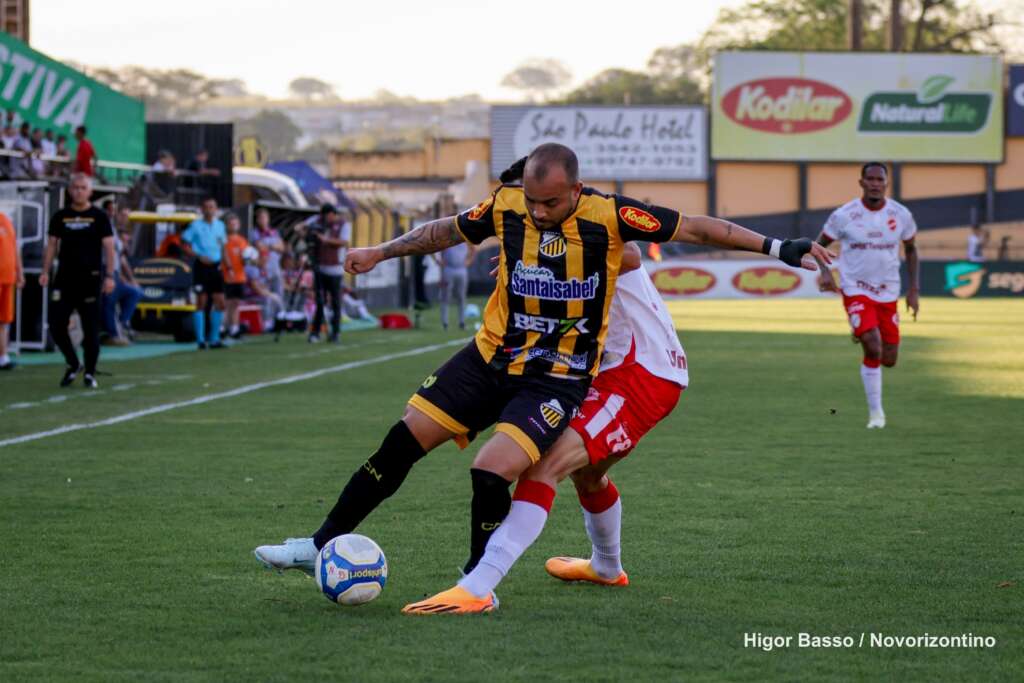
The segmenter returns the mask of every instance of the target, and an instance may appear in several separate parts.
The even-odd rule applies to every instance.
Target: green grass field
[[[927,300],[919,323],[905,321],[899,368],[885,373],[886,430],[868,432],[858,362],[840,307],[831,301],[673,303],[693,378],[678,409],[614,473],[624,503],[624,562],[633,584],[625,589],[562,585],[545,575],[542,562],[551,555],[585,553],[589,549],[572,489],[564,484],[545,532],[500,587],[501,612],[483,617],[407,617],[398,612],[404,604],[452,585],[467,552],[470,454],[445,445],[416,467],[403,489],[360,527],[387,552],[392,572],[382,598],[358,609],[333,606],[301,575],[268,573],[252,559],[252,547],[314,530],[349,475],[376,446],[414,388],[458,346],[416,351],[465,336],[441,332],[432,313],[426,330],[351,332],[341,347],[309,346],[297,337],[253,340],[226,352],[186,353],[106,364],[100,393],[57,389],[60,365],[30,365],[0,377],[0,441],[358,361],[406,352],[404,356],[124,421],[0,447],[0,681],[19,680],[596,681],[787,680],[1019,680],[1024,670],[1024,350],[1024,301]],[[997,638],[992,649],[795,648],[800,632],[818,635],[981,635]],[[794,647],[767,652],[744,646],[745,632],[794,636]]]

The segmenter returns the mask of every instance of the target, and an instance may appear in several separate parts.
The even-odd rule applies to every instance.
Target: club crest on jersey
[[[540,408],[541,414],[546,423],[552,428],[556,428],[566,413],[556,398],[541,404]]]
[[[895,231],[897,227],[897,222],[895,218],[890,216],[887,221],[887,224],[890,230],[891,231]]]
[[[542,255],[552,258],[557,258],[562,256],[566,253],[567,247],[566,240],[561,234],[555,233],[545,233],[541,240],[539,250]]]
[[[493,196],[484,200],[468,211],[467,216],[468,219],[474,221],[479,220],[487,211],[493,203]]]
[[[660,221],[647,211],[633,207],[625,206],[619,209],[619,216],[626,224],[638,230],[646,232],[656,232],[661,226]]]
[[[512,293],[518,296],[558,301],[564,301],[584,299],[593,299],[596,295],[600,277],[599,273],[594,273],[584,281],[574,278],[567,281],[557,279],[552,270],[538,266],[527,266],[522,261],[518,261],[512,274],[510,285]]]

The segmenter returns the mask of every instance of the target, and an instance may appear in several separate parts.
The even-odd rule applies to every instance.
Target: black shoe
[[[227,348],[227,347],[222,341],[216,341],[218,342],[213,342],[209,344],[209,348],[215,350]]]
[[[90,389],[94,389],[98,388],[98,383],[92,374],[86,373],[83,378],[85,387]]]
[[[465,324],[464,322],[460,322],[459,325],[459,329],[461,330],[465,330],[466,328]]]
[[[197,350],[202,351],[202,350],[206,350],[208,347],[206,342],[198,342],[197,346]]]
[[[334,343],[335,344],[340,343],[340,335],[338,334],[333,334],[329,336],[327,341],[330,343]]]
[[[0,366],[0,371],[9,371],[15,368],[17,364],[13,361],[9,361],[1,365]]]
[[[70,386],[81,371],[81,366],[73,368],[67,367],[60,383],[61,388]]]

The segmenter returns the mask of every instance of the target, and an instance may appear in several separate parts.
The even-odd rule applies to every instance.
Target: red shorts
[[[653,375],[639,364],[631,364],[617,367],[600,373],[593,382],[577,414],[568,425],[583,438],[591,463],[595,464],[612,455],[625,456],[634,448],[642,437],[661,420],[671,413],[678,401],[682,388],[677,384]]]
[[[13,284],[0,284],[0,324],[5,324],[13,322],[15,294],[15,288]]]
[[[863,295],[858,295],[851,297],[843,295],[844,305],[854,336],[859,338],[864,333],[874,328],[879,328],[883,343],[895,345],[900,342],[898,301],[886,302],[877,302]]]

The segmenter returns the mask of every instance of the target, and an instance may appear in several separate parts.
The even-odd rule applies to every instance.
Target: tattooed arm
[[[683,216],[682,223],[672,241],[706,245],[727,249],[769,254],[794,267],[799,266],[812,271],[818,270],[816,259],[828,266],[835,256],[822,245],[808,239],[780,240],[766,237],[758,233],[726,220],[707,216]]]
[[[353,249],[346,254],[345,269],[348,273],[357,274],[369,272],[381,261],[406,255],[429,254],[440,251],[464,241],[463,237],[456,227],[456,218],[452,216],[425,223],[397,238],[374,247]]]
[[[747,251],[760,252],[764,240],[764,236],[729,221],[718,218],[706,216],[695,216],[683,215],[682,224],[674,237],[673,241],[712,246]]]

